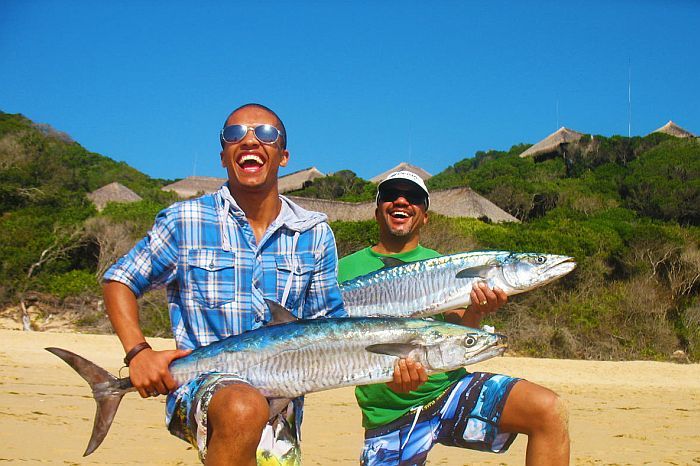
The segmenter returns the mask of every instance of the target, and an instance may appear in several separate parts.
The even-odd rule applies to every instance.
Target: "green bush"
[[[378,241],[379,233],[378,227],[376,222],[372,220],[368,221],[355,222],[337,221],[330,224],[335,237],[338,253],[338,257],[343,257],[359,250],[365,247],[374,245]]]
[[[700,142],[694,139],[674,139],[665,142],[651,149],[630,164],[628,174],[624,179],[622,190],[626,195],[626,203],[641,214],[654,218],[675,221],[685,224],[700,225]]]
[[[86,293],[98,293],[101,288],[94,274],[84,270],[74,270],[61,274],[44,276],[42,280],[48,292],[62,299],[68,296],[79,295]]]

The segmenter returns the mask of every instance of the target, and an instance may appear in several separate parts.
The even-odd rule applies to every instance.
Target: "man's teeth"
[[[392,212],[394,213],[390,214],[394,217],[402,218],[406,218],[410,216],[407,213],[399,211],[396,212]]]
[[[252,154],[248,154],[244,155],[240,158],[239,163],[243,164],[251,161],[258,164],[262,165],[263,163],[262,159],[256,155]]]

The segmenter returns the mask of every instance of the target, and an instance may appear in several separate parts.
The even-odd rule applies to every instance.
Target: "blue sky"
[[[645,135],[671,120],[696,134],[700,133],[700,1],[547,2],[387,1],[184,2],[180,1],[123,2],[0,0],[0,111],[18,113],[66,132],[89,150],[126,162],[153,177],[179,178],[191,175],[226,176],[219,164],[218,131],[229,111],[245,102],[261,102],[277,111],[287,126],[291,159],[285,173],[312,166],[326,173],[348,168],[367,179],[406,160],[435,174],[479,150],[505,150],[520,142],[535,143],[562,125],[586,133],[627,136],[629,120],[632,135]],[[628,103],[628,82],[631,86],[631,121]]]

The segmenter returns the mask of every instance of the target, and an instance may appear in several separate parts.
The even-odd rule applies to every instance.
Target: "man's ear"
[[[224,156],[224,152],[222,148],[222,152],[221,150],[220,155],[221,166],[224,168],[226,168],[223,160]]]
[[[285,150],[282,151],[281,154],[280,166],[284,167],[287,166],[289,159],[289,151],[285,149]]]
[[[429,220],[429,216],[427,210],[424,214],[423,223],[423,225],[425,225],[427,224]]]

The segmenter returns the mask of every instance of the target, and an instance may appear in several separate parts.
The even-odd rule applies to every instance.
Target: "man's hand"
[[[396,363],[392,382],[387,382],[387,386],[393,391],[397,393],[407,393],[414,390],[427,381],[428,377],[423,365],[408,358],[401,358]]]
[[[137,354],[130,362],[129,367],[129,374],[132,384],[138,391],[141,397],[145,398],[162,394],[167,394],[177,388],[177,384],[169,370],[169,366],[172,361],[190,354],[191,350],[177,350],[155,351],[151,349],[145,349]]]
[[[470,306],[467,309],[467,311],[479,316],[480,319],[494,312],[507,302],[507,296],[504,291],[497,287],[490,289],[486,283],[482,282],[474,285],[470,294],[471,302]]]
[[[474,328],[478,328],[482,319],[488,315],[493,313],[507,302],[508,297],[504,291],[498,287],[490,288],[485,282],[480,282],[474,285],[470,293],[471,303],[466,309],[457,309],[444,312],[446,321]]]

